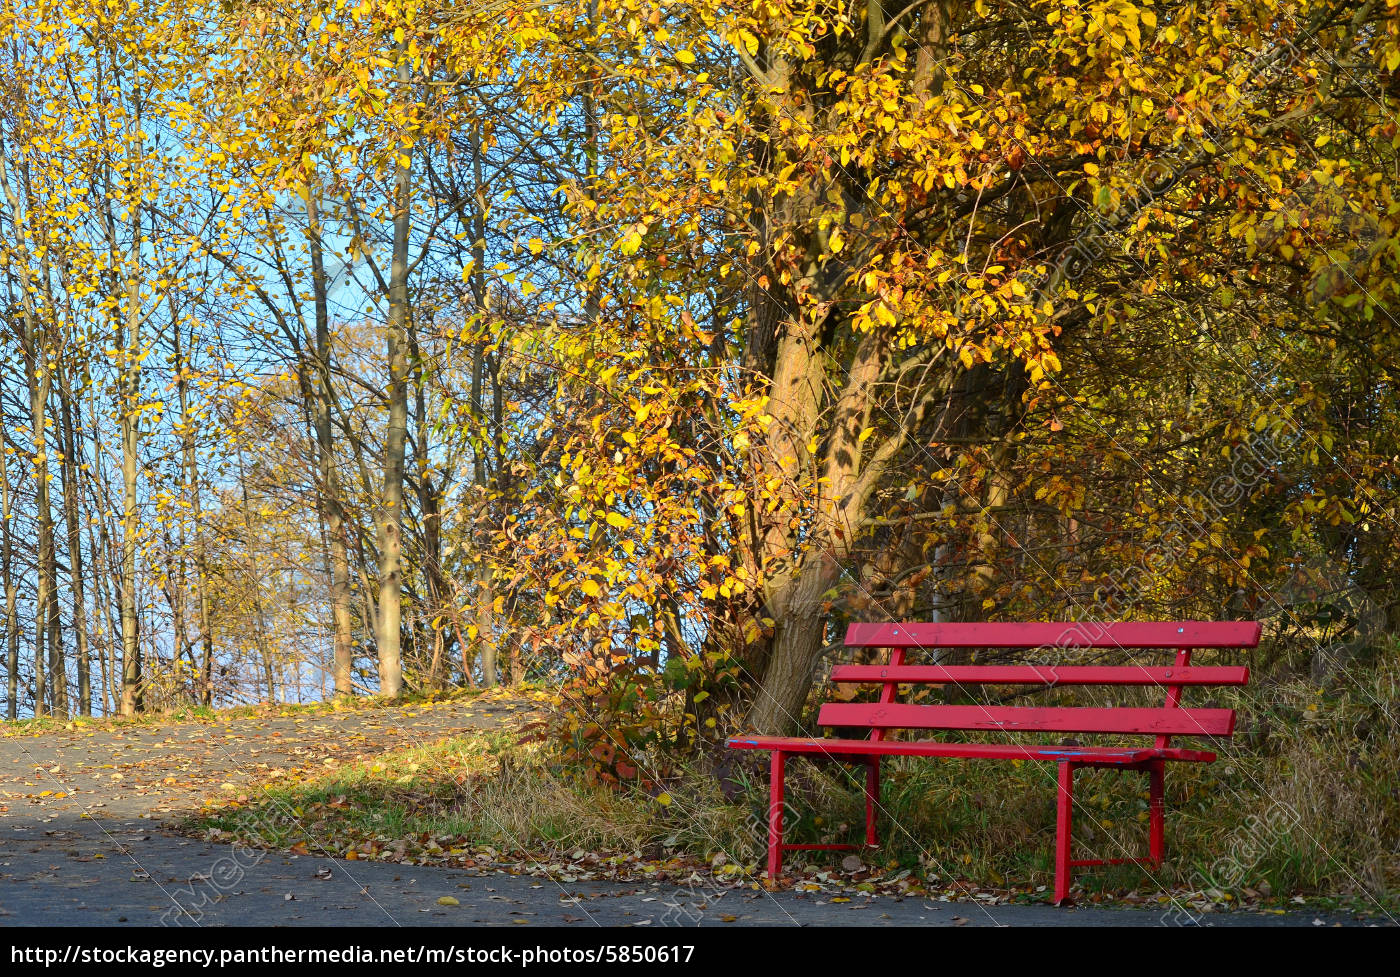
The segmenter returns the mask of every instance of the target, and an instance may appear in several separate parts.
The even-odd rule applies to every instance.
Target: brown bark
[[[125,326],[120,332],[118,347],[121,355],[119,394],[122,488],[121,586],[119,596],[122,643],[122,678],[120,711],[123,716],[131,716],[142,708],[142,669],[137,598],[137,538],[139,531],[138,490],[139,459],[140,313],[140,285],[134,274],[128,282],[128,301]]]
[[[62,489],[68,546],[73,630],[75,636],[78,709],[80,715],[91,715],[90,657],[85,589],[84,558],[79,516],[80,495],[72,388],[67,371],[60,362],[58,372],[61,435],[63,440]]]
[[[0,444],[0,582],[4,588],[7,686],[6,714],[8,719],[16,720],[18,713],[19,624],[17,614],[17,580],[13,570],[13,538],[11,530],[11,490],[9,472],[8,454],[3,444]]]
[[[47,404],[51,375],[43,362],[43,336],[32,320],[24,355],[29,388],[33,447],[32,460],[34,471],[38,542],[38,582],[35,601],[35,665],[34,716],[47,715],[51,701],[60,716],[59,691],[65,686],[61,675],[55,675],[54,663],[61,662],[60,649],[49,648],[55,636],[51,627],[52,602],[55,598],[56,582],[54,525],[51,513],[49,486],[48,445],[46,434]]]
[[[400,697],[403,685],[401,650],[402,591],[402,536],[404,489],[404,467],[408,414],[408,385],[409,370],[407,333],[408,301],[408,248],[411,225],[411,148],[400,148],[396,155],[393,195],[393,233],[391,265],[388,286],[388,321],[385,329],[388,367],[388,417],[381,498],[376,516],[379,557],[379,591],[376,636],[381,694],[392,699]],[[408,62],[400,50],[399,82],[405,86],[410,82]]]
[[[334,393],[331,370],[331,341],[329,321],[328,284],[325,268],[317,191],[314,187],[307,190],[308,230],[315,315],[315,381],[312,402],[313,424],[317,443],[318,491],[328,544],[333,641],[333,670],[335,693],[339,696],[353,695],[353,661],[354,655],[349,562],[346,536],[347,530],[335,457],[331,415]]]

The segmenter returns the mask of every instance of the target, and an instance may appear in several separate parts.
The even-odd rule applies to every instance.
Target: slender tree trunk
[[[42,258],[39,284],[31,273],[24,273],[18,318],[24,329],[20,341],[29,398],[33,451],[32,460],[35,483],[35,500],[38,537],[38,584],[34,608],[35,665],[34,714],[38,718],[46,713],[50,696],[49,684],[52,679],[54,704],[65,712],[66,678],[63,674],[62,651],[53,614],[53,603],[56,599],[56,543],[50,503],[47,431],[47,408],[52,377],[46,361],[49,338],[34,298],[48,272],[47,258]],[[19,214],[17,198],[7,176],[3,186],[12,213]],[[27,168],[21,163],[21,183],[28,200],[29,178]]]
[[[200,703],[207,707],[212,705],[212,676],[213,648],[211,610],[208,588],[207,551],[202,512],[202,494],[197,463],[195,431],[195,420],[190,413],[188,381],[189,364],[185,360],[178,320],[173,323],[173,349],[176,373],[176,386],[179,409],[184,493],[190,502],[192,520],[195,575],[196,609],[202,655],[197,665],[197,684]],[[183,593],[184,583],[182,571],[181,589]]]
[[[248,575],[253,587],[254,623],[253,634],[254,644],[263,665],[268,688],[268,704],[276,702],[276,689],[273,651],[267,636],[266,618],[261,590],[265,576],[256,555],[254,530],[251,518],[251,505],[248,487],[248,476],[241,452],[238,456],[239,478],[243,500],[242,513],[246,546],[248,553]]]
[[[49,627],[49,611],[55,588],[54,530],[49,504],[46,423],[47,405],[51,375],[45,367],[47,337],[35,299],[45,285],[48,272],[47,251],[39,258],[41,269],[37,274],[33,269],[27,249],[21,244],[21,261],[17,263],[20,282],[18,301],[12,292],[10,306],[17,309],[16,323],[20,326],[19,341],[29,399],[33,452],[31,459],[35,481],[36,518],[38,523],[38,584],[34,610],[34,717],[45,715],[48,705],[50,660],[46,661],[45,648]],[[31,208],[32,190],[27,162],[21,155],[16,174],[16,182],[11,182],[5,146],[0,141],[0,180],[13,222],[18,223]],[[21,191],[26,205],[19,203]]]
[[[142,671],[137,596],[137,538],[139,527],[138,495],[139,449],[140,321],[140,297],[139,282],[133,274],[128,283],[126,320],[119,346],[121,356],[119,400],[123,507],[121,551],[121,590],[119,598],[123,656],[122,672],[121,715],[133,716],[142,706]]]
[[[525,674],[525,665],[519,637],[515,636],[510,643],[509,668],[509,686],[518,687],[524,682]]]
[[[104,205],[112,268],[125,271],[125,289],[118,321],[119,390],[118,394],[123,492],[120,613],[123,651],[121,713],[130,717],[143,707],[142,672],[137,576],[137,548],[139,529],[139,459],[141,412],[141,334],[143,319],[141,291],[143,260],[143,217],[145,212],[139,190],[115,191],[110,186]],[[126,119],[123,137],[128,179],[142,180],[145,131],[141,128],[140,77],[130,81],[134,113]],[[125,194],[128,241],[124,249],[117,240],[114,201]],[[120,70],[114,80],[120,81]]]
[[[35,502],[38,537],[38,581],[34,608],[35,668],[34,716],[48,714],[50,698],[57,708],[60,690],[64,685],[62,676],[54,674],[55,658],[61,666],[61,649],[49,649],[46,661],[46,647],[54,636],[51,627],[51,604],[55,596],[55,536],[50,504],[48,450],[46,420],[51,374],[43,362],[45,339],[35,320],[31,317],[25,351],[25,362],[30,401],[30,419],[33,431],[33,462],[35,485]],[[51,680],[56,688],[49,689]]]
[[[13,568],[13,539],[11,527],[12,516],[8,458],[7,450],[0,444],[0,581],[4,587],[7,684],[7,719],[16,720],[18,712],[19,624],[17,614],[17,583]]]
[[[112,618],[112,611],[121,601],[112,599],[113,586],[120,588],[111,534],[107,531],[112,508],[104,490],[105,480],[94,476],[81,483],[90,493],[89,510],[95,516],[88,521],[88,551],[93,561],[93,580],[95,584],[95,611],[99,621],[102,646],[99,650],[103,674],[103,715],[111,715],[119,709],[117,646],[120,628]],[[100,441],[100,417],[96,402],[96,385],[88,385],[88,428],[91,433],[90,456],[100,461],[103,456]]]
[[[407,383],[409,372],[407,333],[408,301],[408,248],[411,223],[410,200],[411,148],[400,148],[396,160],[393,196],[393,249],[390,272],[386,340],[389,375],[388,386],[388,418],[381,504],[377,517],[377,544],[379,551],[379,593],[376,637],[381,695],[398,699],[403,685],[401,651],[402,578],[402,534],[404,491],[404,463],[408,413]],[[400,50],[399,82],[406,87],[410,82],[408,62]]]
[[[485,512],[479,511],[473,514],[473,530],[476,570],[475,640],[484,687],[492,687],[498,684],[498,646],[494,618],[495,595],[492,568],[486,558],[489,549],[479,529]],[[471,133],[474,197],[471,289],[476,312],[483,318],[489,314],[491,298],[486,269],[487,210],[482,139],[479,125]],[[484,407],[486,341],[478,340],[473,352],[471,398],[473,420],[489,437],[479,437],[475,442],[473,475],[478,495],[477,502],[483,509],[487,505],[488,465],[487,445],[499,432],[499,425],[489,425]],[[585,94],[585,126],[596,124],[591,95]],[[597,135],[594,131],[587,139],[591,147]],[[588,150],[591,159],[596,157],[596,148]],[[591,286],[589,303],[594,301]]]
[[[78,706],[79,715],[91,715],[92,694],[90,676],[90,657],[85,590],[84,558],[79,517],[80,491],[74,416],[72,404],[73,393],[67,371],[60,361],[58,371],[61,434],[63,441],[62,489],[68,546],[73,628],[76,641],[76,659]]]
[[[440,500],[440,489],[435,478],[431,457],[431,434],[423,374],[425,368],[417,336],[416,323],[410,318],[407,331],[413,366],[412,371],[414,394],[415,458],[419,506],[418,519],[420,550],[419,560],[426,590],[423,619],[427,619],[434,633],[434,653],[425,689],[436,689],[438,659],[448,590],[441,565],[442,548]]]
[[[62,637],[57,575],[56,538],[50,577],[52,584],[48,597],[46,623],[48,631],[47,644],[53,714],[64,719],[68,714],[68,696],[66,662]]]
[[[313,398],[313,425],[316,436],[320,502],[328,540],[333,639],[333,669],[335,692],[339,697],[353,695],[353,662],[352,597],[346,536],[347,528],[334,452],[331,411],[334,394],[331,370],[332,351],[329,321],[328,284],[324,263],[321,225],[316,187],[307,190],[307,206],[315,315],[315,392]]]
[[[475,615],[477,631],[477,642],[482,673],[482,684],[487,687],[492,687],[498,684],[498,645],[494,623],[494,590],[492,574],[489,566],[483,565],[478,569],[477,594],[477,605]]]

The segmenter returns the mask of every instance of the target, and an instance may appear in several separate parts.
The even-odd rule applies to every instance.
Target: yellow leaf
[[[695,58],[694,54],[687,49],[681,49],[676,52],[676,59],[683,64],[690,64],[694,62]]]
[[[450,896],[443,896],[438,898],[437,902],[439,905],[452,907],[459,906],[460,902],[457,898]]]

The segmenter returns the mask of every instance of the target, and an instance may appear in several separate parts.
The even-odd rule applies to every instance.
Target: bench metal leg
[[[1158,759],[1149,766],[1149,850],[1150,860],[1154,870],[1161,870],[1165,852],[1164,811],[1164,763]]]
[[[880,794],[880,769],[881,757],[875,756],[868,765],[866,781],[866,846],[874,847],[878,845],[878,840],[876,826],[876,815]]]
[[[1074,763],[1060,761],[1058,767],[1057,824],[1054,900],[1054,905],[1062,905],[1069,901],[1069,890],[1072,879],[1071,846]]]
[[[785,752],[774,750],[771,757],[769,823],[768,879],[771,886],[776,884],[782,868],[783,836],[783,820],[785,801],[785,764],[786,756]]]

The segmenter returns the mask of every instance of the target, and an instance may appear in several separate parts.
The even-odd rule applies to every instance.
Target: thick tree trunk
[[[823,611],[824,596],[836,580],[839,572],[836,563],[824,552],[811,550],[774,606],[775,633],[771,656],[749,717],[749,724],[761,733],[779,735],[795,732],[798,727],[824,643],[826,617]]]
[[[822,329],[818,323],[792,322],[784,324],[777,344],[769,411],[775,418],[764,447],[767,471],[783,480],[782,507],[764,535],[761,556],[766,572],[765,600],[776,629],[762,666],[760,687],[748,722],[764,733],[790,732],[796,729],[824,644],[826,594],[840,578],[842,565],[863,528],[868,500],[886,468],[918,424],[923,412],[912,409],[879,443],[867,439],[875,406],[875,391],[891,340],[878,330],[866,333],[855,345],[832,408],[826,409],[827,364],[837,362],[822,346]],[[828,423],[820,457],[812,459],[809,449],[824,418]],[[794,514],[812,513],[805,534],[799,536],[794,527]]]

